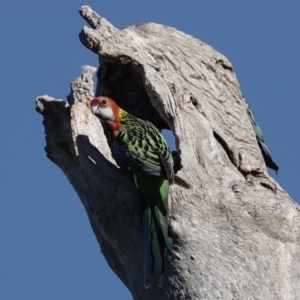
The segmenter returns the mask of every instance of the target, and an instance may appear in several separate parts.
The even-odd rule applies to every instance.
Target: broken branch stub
[[[213,48],[200,41],[173,28],[152,23],[132,26],[119,30],[85,5],[79,12],[91,27],[84,27],[80,34],[80,40],[87,48],[99,55],[100,63],[96,95],[105,95],[111,97],[123,108],[137,117],[151,121],[159,128],[171,129],[175,135],[179,170],[177,174],[192,184],[192,189],[186,190],[172,185],[170,192],[170,233],[174,242],[175,259],[168,258],[164,284],[161,289],[153,285],[145,291],[143,284],[142,259],[141,219],[138,193],[129,170],[116,166],[101,125],[89,110],[89,101],[94,97],[92,77],[96,69],[87,67],[81,76],[73,80],[67,103],[44,95],[37,98],[37,111],[43,115],[47,145],[45,149],[49,158],[63,170],[83,203],[102,252],[112,269],[129,289],[135,299],[298,299],[300,290],[299,275],[300,264],[299,245],[299,208],[279,185],[268,175],[245,109],[238,83],[230,62]]]

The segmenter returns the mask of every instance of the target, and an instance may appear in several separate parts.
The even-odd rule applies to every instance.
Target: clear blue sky
[[[273,171],[269,172],[295,200],[300,202],[299,180],[300,158],[299,131],[300,127],[299,104],[300,3],[296,1],[231,1],[227,0],[151,1],[80,1],[76,0],[62,1],[10,1],[6,0],[1,3],[0,37],[1,101],[0,135],[2,141],[0,151],[1,166],[0,251],[0,299],[60,300],[103,299],[128,300],[132,297],[125,287],[107,266],[91,229],[84,209],[74,190],[58,167],[46,158],[44,150],[45,142],[41,116],[35,112],[35,96],[45,94],[64,99],[68,93],[71,79],[80,74],[80,66],[87,64],[97,66],[97,57],[80,44],[78,34],[85,23],[76,10],[81,6],[87,4],[119,28],[143,22],[156,22],[172,26],[196,37],[216,48],[232,62],[243,92],[246,97],[263,132],[270,150],[280,169],[278,177]]]

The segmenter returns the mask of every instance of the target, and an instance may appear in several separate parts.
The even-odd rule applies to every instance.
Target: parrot
[[[267,147],[262,133],[257,123],[256,122],[249,105],[245,98],[243,97],[242,97],[245,103],[248,117],[255,133],[258,144],[263,156],[266,166],[276,171],[276,175],[279,168],[272,158],[270,152]]]
[[[143,276],[144,286],[146,289],[150,287],[152,280],[156,281],[157,286],[162,287],[164,279],[165,263],[166,251],[174,259],[173,246],[173,239],[169,236],[168,219],[168,202],[169,186],[175,183],[185,188],[190,188],[190,186],[186,181],[174,174],[173,161],[173,156],[165,140],[158,130],[151,122],[140,119],[130,114],[117,105],[115,101],[106,96],[97,96],[90,103],[92,113],[100,120],[106,133],[111,141],[111,147],[115,157],[119,160],[133,172],[134,181],[140,195],[142,212],[143,259]]]

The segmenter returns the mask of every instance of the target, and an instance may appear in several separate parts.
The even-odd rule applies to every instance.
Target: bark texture
[[[172,185],[170,193],[170,231],[174,241],[175,260],[168,259],[164,286],[160,288],[153,285],[145,291],[143,283],[141,224],[139,198],[130,170],[118,167],[113,158],[100,122],[92,115],[88,103],[94,95],[92,77],[97,68],[87,67],[81,76],[73,80],[67,102],[44,96],[37,97],[37,110],[44,118],[47,157],[62,169],[81,199],[102,252],[111,268],[129,289],[135,299],[300,299],[300,257],[299,236],[300,214],[299,207],[279,185],[268,175],[242,100],[237,80],[230,62],[213,48],[200,41],[173,28],[152,23],[132,26],[119,30],[85,5],[79,12],[91,27],[84,27],[79,35],[82,44],[99,56],[100,64],[97,74],[96,95],[106,95],[112,97],[124,109],[136,116],[151,121],[159,128],[171,129],[174,134],[181,167],[177,174],[192,184],[190,191]]]

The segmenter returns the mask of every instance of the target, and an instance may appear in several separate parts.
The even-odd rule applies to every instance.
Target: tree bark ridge
[[[47,145],[45,149],[48,157],[61,168],[78,194],[85,208],[102,252],[110,266],[131,292],[133,299],[300,299],[299,207],[277,183],[268,175],[250,123],[246,111],[237,80],[230,62],[213,48],[200,41],[173,28],[153,23],[130,26],[120,30],[86,6],[80,8],[80,13],[90,26],[83,28],[79,36],[81,43],[99,56],[100,64],[97,74],[96,95],[105,95],[113,98],[124,109],[136,116],[151,121],[160,129],[171,129],[174,134],[181,168],[177,174],[191,183],[192,187],[189,191],[172,185],[170,195],[170,233],[173,238],[176,259],[172,260],[168,257],[165,283],[163,288],[152,286],[146,291],[143,286],[141,224],[139,196],[129,170],[117,167],[100,123],[90,112],[89,101],[95,96],[92,77],[97,69],[90,67],[85,68],[82,75],[73,80],[67,102],[44,96],[37,97],[37,111],[43,115]]]

